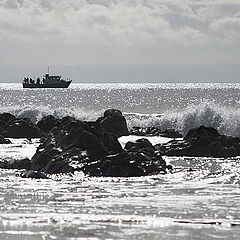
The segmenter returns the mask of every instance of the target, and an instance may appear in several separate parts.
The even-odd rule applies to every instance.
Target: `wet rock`
[[[74,147],[62,152],[62,153],[56,155],[50,160],[46,166],[42,168],[42,171],[49,174],[60,173],[72,173],[76,171],[82,171],[82,167],[89,163],[89,156],[87,151],[79,149]]]
[[[226,158],[229,157],[235,157],[239,155],[237,151],[234,146],[230,147],[222,147],[218,154],[216,155],[220,155],[218,156]]]
[[[31,168],[30,165],[30,159],[26,158],[18,160],[13,160],[0,162],[0,168],[7,169],[24,169],[29,170]]]
[[[118,140],[117,136],[113,134],[106,132],[104,132],[103,135],[103,145],[104,145],[107,152],[112,154],[121,152],[122,151],[122,147]]]
[[[211,127],[200,126],[200,127],[189,130],[189,131],[185,137],[184,138],[185,140],[190,141],[202,141],[213,142],[211,141],[215,140],[221,136],[217,130]]]
[[[201,126],[199,128],[191,129],[183,140],[178,140],[180,141],[174,140],[169,142],[165,144],[159,144],[155,146],[161,153],[162,155],[173,156],[182,156],[205,157],[234,157],[240,155],[240,140],[239,138],[222,135],[214,128]]]
[[[31,160],[22,160],[18,162],[2,164],[2,167],[19,169],[23,168],[33,171],[25,173],[26,177],[31,177],[38,178],[38,172],[47,174],[66,173],[72,173],[75,171],[81,171],[90,176],[106,176],[129,177],[141,176],[164,173],[169,167],[158,152],[156,152],[154,146],[146,139],[138,139],[135,143],[131,142],[128,143],[125,150],[121,147],[117,137],[128,133],[125,119],[120,111],[113,109],[104,112],[104,117],[94,122],[80,121],[70,117],[58,119],[56,123],[52,117],[48,117],[43,121],[39,125],[43,131],[48,132],[44,137]],[[31,122],[15,119],[10,123],[18,123],[31,124]],[[51,130],[44,125],[49,121],[53,123]]]
[[[17,118],[13,115],[9,113],[1,113],[0,116],[0,121],[4,122],[5,123],[9,122],[9,121],[14,119]]]
[[[47,115],[49,116],[44,116],[39,122],[38,120],[37,126],[40,130],[46,133],[49,133],[51,129],[57,125],[57,121],[59,121],[52,115]]]
[[[133,177],[150,175],[162,173],[166,173],[166,162],[162,159],[160,155],[151,156],[143,152],[139,151],[130,152],[128,151],[123,151],[119,153],[114,155],[109,155],[102,159],[92,162],[84,166],[83,171],[87,174],[91,176],[98,176],[121,177]]]
[[[5,128],[8,122],[16,118],[15,116],[9,113],[3,113],[1,114],[0,115],[0,132],[2,132]]]
[[[47,139],[45,142],[38,147],[36,152],[32,158],[31,161],[31,169],[39,171],[46,167],[53,157],[61,153],[62,151],[61,149],[55,148],[53,143],[51,143],[51,139]]]
[[[145,149],[154,149],[154,147],[150,142],[149,140],[142,138],[143,139],[139,139],[134,142],[129,141],[129,142],[126,143],[125,148],[126,150]]]
[[[3,132],[4,137],[15,138],[39,138],[41,135],[40,129],[34,124],[32,123],[30,119],[26,118],[16,118],[12,120],[11,120],[7,123]]]
[[[5,129],[6,125],[6,123],[0,120],[0,132],[1,132]]]
[[[109,109],[104,112],[104,116],[98,119],[98,121],[105,130],[106,131],[112,133],[113,133],[118,137],[129,135],[129,132],[127,126],[126,120],[122,114],[122,112],[118,110],[114,109]]]
[[[9,139],[5,139],[4,137],[0,135],[0,144],[11,144],[12,143]]]

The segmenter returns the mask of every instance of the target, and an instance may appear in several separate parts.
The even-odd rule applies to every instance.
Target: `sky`
[[[74,77],[82,76],[78,78],[85,82],[118,81],[172,82],[179,81],[226,82],[239,80],[240,72],[240,0],[0,0],[0,70],[6,81],[17,81],[18,75],[30,73],[38,74],[49,64],[54,71],[60,71]]]

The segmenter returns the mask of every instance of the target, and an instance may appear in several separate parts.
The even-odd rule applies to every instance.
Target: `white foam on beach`
[[[28,140],[25,138],[17,138],[19,139],[13,138],[9,138],[9,140],[13,143],[11,144],[0,144],[0,159],[5,160],[6,158],[9,159],[17,159],[30,158],[34,155],[39,144],[39,139],[36,139]]]

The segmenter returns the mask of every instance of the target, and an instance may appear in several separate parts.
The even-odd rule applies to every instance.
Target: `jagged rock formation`
[[[38,148],[31,160],[25,159],[11,163],[2,163],[1,166],[7,168],[23,168],[34,171],[23,176],[41,176],[41,174],[35,174],[40,171],[47,174],[66,173],[77,171],[81,171],[90,176],[108,176],[127,177],[142,176],[160,173],[164,173],[172,167],[166,165],[166,163],[148,140],[144,139],[140,140],[135,143],[128,142],[123,150],[117,138],[128,134],[127,124],[125,119],[120,110],[110,109],[105,111],[104,116],[98,119],[94,122],[88,122],[80,121],[70,117],[67,117],[57,120],[50,116],[44,118],[38,124],[39,128],[46,133],[49,132]],[[47,124],[52,126],[51,131]]]
[[[216,129],[209,127],[200,126],[199,128],[191,129],[188,133],[183,140],[173,140],[165,144],[160,144],[155,146],[161,153],[162,155],[173,156],[182,156],[205,157],[234,157],[240,155],[240,138],[223,135],[220,134]]]

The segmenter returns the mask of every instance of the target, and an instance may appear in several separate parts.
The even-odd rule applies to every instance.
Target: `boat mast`
[[[48,76],[49,74],[49,65],[48,67]]]

